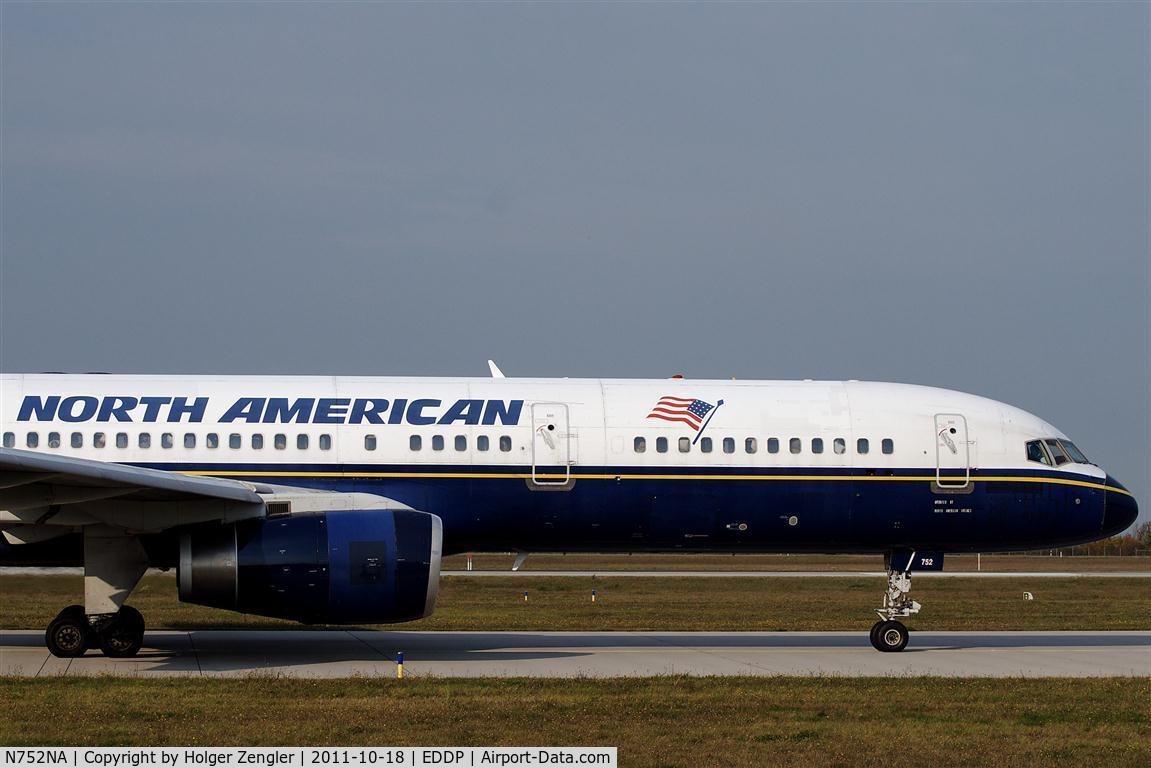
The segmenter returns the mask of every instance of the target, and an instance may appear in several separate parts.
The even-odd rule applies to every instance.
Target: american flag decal
[[[657,403],[647,417],[649,419],[660,419],[665,421],[685,423],[695,431],[699,431],[704,423],[704,419],[716,406],[698,399],[663,396]]]

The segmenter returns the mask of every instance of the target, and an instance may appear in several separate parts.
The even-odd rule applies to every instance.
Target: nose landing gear
[[[869,637],[872,646],[881,652],[899,652],[905,648],[909,639],[909,633],[905,625],[896,619],[906,618],[919,612],[922,605],[909,597],[911,586],[911,563],[914,559],[914,552],[901,555],[897,553],[888,556],[888,586],[883,601],[882,607],[875,610],[880,619],[872,626]]]

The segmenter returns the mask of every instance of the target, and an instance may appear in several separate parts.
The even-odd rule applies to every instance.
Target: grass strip
[[[308,680],[253,677],[242,680],[188,679],[145,680],[117,678],[0,679],[0,698],[6,705],[0,724],[0,743],[7,745],[527,745],[618,745],[621,765],[669,768],[676,766],[833,766],[890,765],[894,754],[917,766],[1151,766],[1151,683],[1142,679],[747,678],[533,679],[394,679]]]
[[[533,631],[564,630],[577,631],[866,631],[874,621],[884,584],[880,578],[792,579],[589,577],[443,578],[436,614],[429,618],[401,626],[407,630]],[[907,623],[914,630],[961,631],[1024,630],[1151,630],[1151,583],[1139,578],[1043,578],[1009,577],[990,579],[958,578],[917,580],[912,594],[925,608]],[[301,628],[299,624],[179,603],[171,574],[151,574],[142,581],[129,602],[143,612],[151,629]],[[63,606],[82,601],[82,576],[1,576],[0,581],[0,629],[43,629]],[[597,602],[591,603],[592,589],[597,591]],[[1023,600],[1025,590],[1035,599]]]

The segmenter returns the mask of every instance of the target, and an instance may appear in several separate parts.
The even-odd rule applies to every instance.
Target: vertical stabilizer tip
[[[494,361],[495,360],[488,359],[487,361],[491,374],[492,378],[500,379],[505,378],[503,373]]]

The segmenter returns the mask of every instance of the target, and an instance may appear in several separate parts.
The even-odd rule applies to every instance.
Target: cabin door
[[[572,441],[574,437],[570,434],[568,405],[560,403],[533,403],[531,407],[533,435],[532,440],[532,467],[531,480],[534,485],[543,486],[563,486],[568,484],[571,478]]]
[[[967,488],[970,484],[970,447],[965,416],[957,414],[936,414],[935,421],[936,483],[943,488]]]

